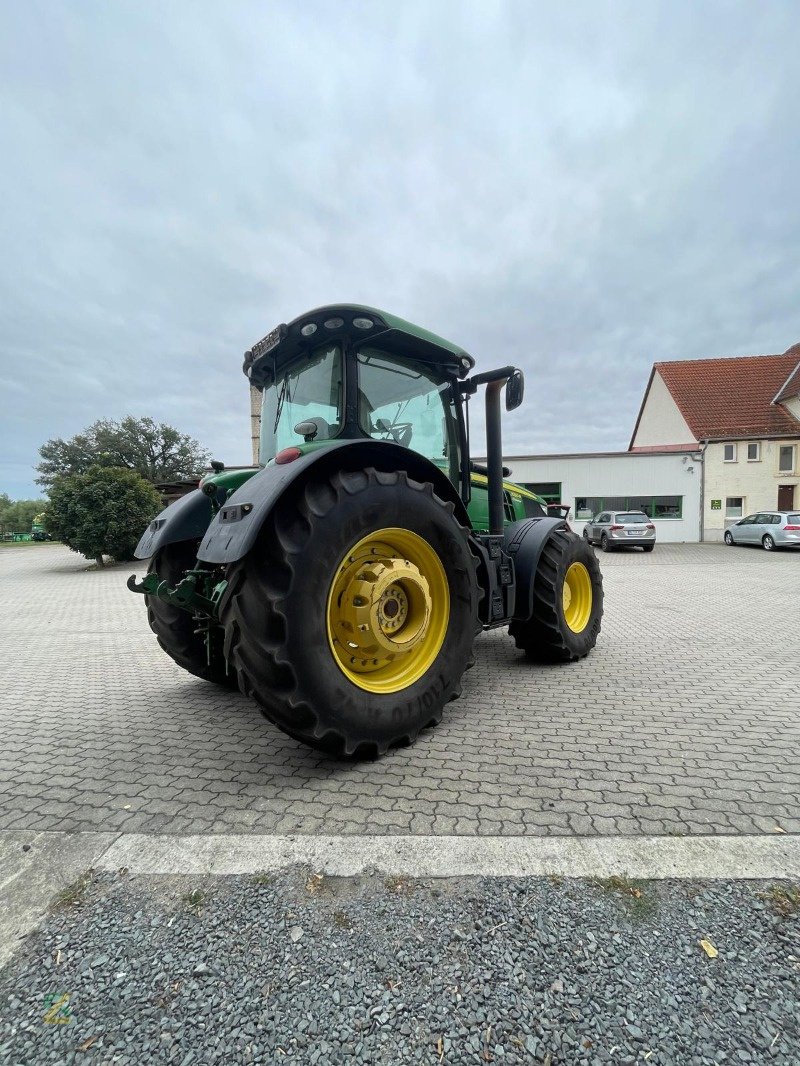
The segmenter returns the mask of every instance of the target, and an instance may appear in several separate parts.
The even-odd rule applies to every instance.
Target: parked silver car
[[[769,511],[748,515],[726,529],[724,536],[725,543],[729,545],[750,544],[759,545],[768,551],[784,547],[793,547],[800,548],[800,513],[793,511]]]
[[[634,511],[604,511],[587,522],[583,531],[583,537],[592,544],[599,544],[603,550],[607,552],[623,547],[641,546],[645,552],[651,552],[655,546],[656,536],[656,529],[654,524],[645,513]]]

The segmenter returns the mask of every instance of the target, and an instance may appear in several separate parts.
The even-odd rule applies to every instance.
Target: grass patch
[[[763,892],[759,893],[760,898],[766,901],[775,915],[785,918],[800,913],[800,887],[774,884]]]
[[[182,903],[187,910],[199,916],[203,906],[207,899],[206,894],[202,889],[192,889],[181,897]]]
[[[615,896],[624,902],[630,914],[639,919],[643,919],[653,914],[656,909],[656,902],[653,896],[648,891],[648,882],[636,879],[631,879],[626,876],[615,875],[604,879],[594,879],[593,883],[603,892]]]
[[[92,881],[94,870],[90,869],[83,874],[59,893],[54,902],[54,906],[58,908],[66,908],[78,906],[82,903],[85,893]]]
[[[265,886],[273,884],[276,879],[274,874],[262,870],[253,874],[251,879],[253,884],[261,886]]]
[[[0,541],[0,549],[20,549],[38,547],[46,545],[61,545],[61,542],[55,541],[36,541],[31,540],[27,541]]]

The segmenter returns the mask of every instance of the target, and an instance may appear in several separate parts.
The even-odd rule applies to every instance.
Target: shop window
[[[653,496],[635,495],[623,497],[577,497],[575,501],[575,520],[587,520],[604,510],[617,511],[633,511],[642,512],[652,519],[682,519],[682,496]]]
[[[585,520],[590,519],[600,512],[603,507],[603,503],[602,498],[582,497],[578,497],[575,501],[575,516],[576,520]]]
[[[682,517],[682,497],[676,496],[664,496],[653,498],[652,512],[647,512],[652,519],[678,519]]]

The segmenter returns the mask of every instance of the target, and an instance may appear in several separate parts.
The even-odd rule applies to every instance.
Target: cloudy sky
[[[482,370],[512,361],[525,368],[528,404],[506,420],[507,453],[625,448],[653,360],[782,351],[800,340],[800,99],[796,57],[800,12],[797,2],[651,3],[412,2],[145,2],[27,0],[6,6],[0,49],[0,200],[3,220],[0,265],[0,489],[15,498],[32,494],[38,446],[49,437],[71,435],[98,418],[148,414],[193,434],[230,465],[249,461],[248,405],[241,353],[273,326],[317,305],[340,300],[378,305],[435,330],[474,353]]]

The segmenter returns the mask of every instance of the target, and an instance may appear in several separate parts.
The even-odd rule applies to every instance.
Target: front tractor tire
[[[287,491],[266,521],[251,552],[228,569],[228,587],[221,605],[226,655],[244,693],[255,697],[265,716],[287,734],[335,757],[375,758],[392,747],[412,743],[423,728],[437,724],[447,703],[460,695],[462,674],[470,663],[476,629],[478,585],[467,531],[455,519],[452,505],[438,498],[431,484],[415,482],[404,471],[380,472],[371,468],[316,477]]]
[[[600,631],[603,608],[602,577],[597,559],[589,544],[571,532],[559,529],[547,540],[538,563],[534,581],[533,614],[528,621],[513,620],[508,629],[519,649],[523,650],[529,659],[545,663],[561,663],[574,661],[586,656],[595,645]]]
[[[197,631],[199,627],[195,618],[185,610],[147,594],[146,599],[148,621],[161,647],[177,664],[190,673],[205,680],[230,688],[237,688],[236,676],[227,670],[223,652],[223,640],[221,628],[212,632],[211,660],[210,664],[205,636]],[[147,573],[155,573],[171,586],[177,585],[186,571],[198,566],[196,555],[199,544],[196,540],[167,545],[152,557]]]

